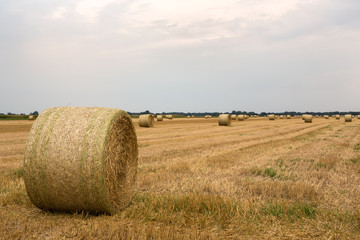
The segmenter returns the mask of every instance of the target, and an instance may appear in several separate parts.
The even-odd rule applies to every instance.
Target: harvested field
[[[135,196],[127,209],[115,215],[90,215],[85,213],[73,214],[43,211],[32,205],[26,193],[23,178],[23,157],[26,139],[33,121],[0,121],[0,226],[0,239],[62,239],[66,238],[85,239],[292,239],[360,239],[360,119],[347,123],[333,119],[314,118],[312,124],[305,124],[301,118],[270,121],[266,118],[249,119],[245,121],[233,121],[231,128],[218,126],[218,119],[175,118],[171,121],[155,122],[154,128],[139,128],[138,119],[133,119],[137,134],[139,149],[139,165]]]

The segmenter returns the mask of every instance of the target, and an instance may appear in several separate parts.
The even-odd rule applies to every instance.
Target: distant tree
[[[29,114],[30,115],[39,115],[38,111],[35,111]]]
[[[7,115],[14,115],[10,112],[8,112]]]

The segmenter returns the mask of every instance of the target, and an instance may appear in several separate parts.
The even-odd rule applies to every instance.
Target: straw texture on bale
[[[142,127],[153,127],[154,125],[154,116],[151,114],[143,114],[145,115],[140,115],[139,120],[139,126]]]
[[[32,115],[30,115],[29,118],[29,120],[34,120],[34,116]]]
[[[65,107],[58,107],[45,110],[37,119],[30,131],[24,155],[24,180],[27,193],[31,201],[38,207],[42,209],[71,212],[82,211],[97,213],[114,213],[128,205],[134,192],[138,161],[138,152],[137,139],[134,126],[130,117],[126,112],[118,109],[101,108]]]
[[[157,121],[163,121],[163,116],[161,115],[157,115]]]
[[[245,116],[243,115],[238,115],[237,117],[238,121],[244,121],[245,120]]]
[[[173,119],[173,115],[166,115],[166,119]]]
[[[218,122],[219,126],[231,126],[231,122],[232,120],[230,114],[221,114],[218,119]]]
[[[275,120],[275,115],[273,114],[269,114],[271,115],[268,115],[269,120]]]
[[[303,118],[306,124],[307,123],[312,123],[313,116],[311,115],[304,115]]]
[[[352,115],[351,114],[347,114],[343,117],[345,117],[345,122],[352,122]]]

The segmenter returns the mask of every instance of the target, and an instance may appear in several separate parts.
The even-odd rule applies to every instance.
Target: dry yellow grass
[[[100,215],[53,213],[40,210],[30,203],[26,193],[22,176],[22,166],[25,141],[32,123],[31,121],[0,121],[0,239],[147,239],[350,239],[360,239],[360,120],[355,120],[349,123],[332,119],[327,120],[320,118],[313,119],[313,124],[303,124],[301,118],[278,121],[270,121],[266,118],[252,119],[242,122],[233,122],[232,127],[225,128],[218,126],[217,119],[184,119],[167,120],[155,128],[138,128],[138,120],[133,120],[137,132],[139,147],[139,168],[135,196],[128,208],[114,216]]]

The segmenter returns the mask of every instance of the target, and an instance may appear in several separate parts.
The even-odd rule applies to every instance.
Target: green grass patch
[[[354,147],[353,149],[356,151],[359,151],[360,149],[360,143],[357,143]]]
[[[267,176],[273,178],[277,175],[277,170],[272,168],[266,168],[264,171],[264,176]]]
[[[350,158],[349,161],[355,164],[360,162],[360,157],[355,157],[357,158]]]
[[[22,168],[18,168],[20,169],[13,170],[10,174],[11,177],[14,178],[23,178],[24,173],[24,169]]]

